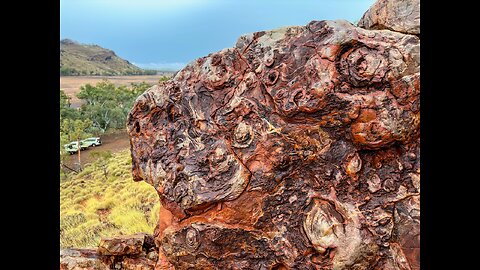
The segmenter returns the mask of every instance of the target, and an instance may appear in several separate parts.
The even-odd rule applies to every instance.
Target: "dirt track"
[[[126,149],[129,149],[130,145],[126,131],[120,131],[114,133],[105,135],[100,137],[102,141],[102,145],[94,147],[91,147],[85,150],[81,151],[81,156],[82,166],[93,161],[93,158],[89,155],[95,151],[110,151],[113,153]],[[74,154],[69,157],[66,163],[70,167],[74,167],[77,162],[78,158],[78,154]]]

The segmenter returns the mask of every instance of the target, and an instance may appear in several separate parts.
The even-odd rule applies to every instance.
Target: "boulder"
[[[139,233],[139,234],[115,237],[102,238],[97,249],[65,249],[60,251],[60,270],[101,270],[114,269],[137,270],[153,270],[158,259],[158,248],[155,244],[153,236],[145,233]]]
[[[143,251],[143,247],[145,236],[144,234],[135,234],[135,235],[115,237],[103,238],[101,240],[98,247],[97,252],[102,255],[138,255]]]
[[[417,36],[391,31],[363,29],[343,20],[330,21],[313,21],[305,26],[288,27],[241,36],[235,46],[192,61],[170,80],[152,87],[138,98],[128,117],[127,127],[130,138],[134,181],[147,181],[157,190],[162,204],[155,240],[159,248],[157,269],[419,269],[420,126],[420,41]]]
[[[367,10],[359,22],[357,26],[367,29],[386,29],[403,33],[408,34],[420,35],[420,0],[377,0],[368,11]]]
[[[103,261],[102,263],[101,257],[97,254],[95,249],[65,249],[60,251],[60,270],[107,270],[110,268]]]

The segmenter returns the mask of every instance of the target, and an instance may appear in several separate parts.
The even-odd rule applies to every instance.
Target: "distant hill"
[[[105,76],[124,75],[153,75],[157,73],[155,70],[144,70],[119,57],[111,50],[103,48],[97,45],[92,45],[82,44],[69,39],[64,39],[60,41],[60,75],[70,75],[74,76],[81,75],[101,75]]]

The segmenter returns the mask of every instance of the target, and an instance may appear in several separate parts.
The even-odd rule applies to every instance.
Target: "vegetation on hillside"
[[[111,50],[106,49],[96,45],[81,44],[71,40],[65,39],[60,41],[60,75],[65,76],[75,76],[98,75],[103,76],[126,75],[157,75],[157,70],[144,70],[119,57]]]
[[[60,245],[62,249],[72,247],[81,248],[98,246],[100,238],[114,236],[132,234],[142,232],[152,233],[158,221],[160,205],[158,196],[152,186],[144,182],[134,182],[131,175],[131,158],[129,150],[116,153],[97,153],[99,160],[87,165],[82,172],[73,175],[71,179],[60,183]]]
[[[155,75],[159,72],[157,70],[143,69],[139,71],[130,71],[128,70],[123,72],[107,71],[98,72],[82,70],[78,70],[74,68],[64,67],[60,67],[60,76],[120,76],[129,75],[127,76],[134,75]]]

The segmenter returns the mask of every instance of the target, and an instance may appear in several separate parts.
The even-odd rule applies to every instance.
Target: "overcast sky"
[[[141,67],[163,69],[180,69],[187,63],[197,58],[234,45],[238,37],[242,34],[292,25],[304,25],[313,20],[345,19],[351,22],[357,22],[366,11],[376,0],[60,0],[60,39],[69,38],[82,43],[96,44],[114,51],[121,57]]]

